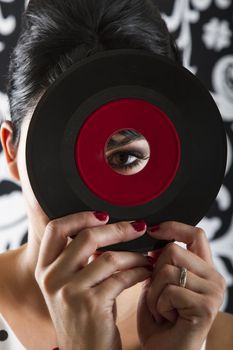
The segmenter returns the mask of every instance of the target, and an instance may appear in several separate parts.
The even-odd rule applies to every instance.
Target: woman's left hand
[[[137,313],[137,324],[139,337],[143,350],[200,350],[201,346],[205,339],[223,301],[225,286],[225,281],[221,274],[217,272],[214,266],[208,241],[204,231],[199,228],[176,222],[165,222],[160,225],[159,229],[154,232],[150,232],[151,236],[158,239],[175,240],[187,244],[187,250],[174,243],[169,243],[162,251],[154,265],[153,273],[150,279],[146,280],[143,286],[139,301]],[[181,268],[182,266],[188,269],[187,280],[185,288],[179,285]],[[156,258],[157,252],[153,250],[149,255]]]

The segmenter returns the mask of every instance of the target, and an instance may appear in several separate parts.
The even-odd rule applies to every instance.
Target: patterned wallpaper
[[[211,246],[217,269],[224,275],[228,287],[222,309],[233,313],[233,200],[233,173],[232,154],[233,132],[233,9],[233,0],[158,0],[157,2],[170,31],[174,34],[183,57],[184,66],[198,76],[210,91],[218,106],[223,118],[228,138],[228,157],[227,168],[224,183],[215,202],[206,216],[199,224],[207,233]],[[0,252],[16,248],[27,241],[27,219],[19,184],[10,179],[0,144]],[[5,93],[5,81],[10,52],[16,41],[20,25],[20,15],[25,5],[25,0],[0,0],[0,118],[9,118],[7,97]]]

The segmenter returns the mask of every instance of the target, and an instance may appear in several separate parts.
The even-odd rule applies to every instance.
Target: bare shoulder
[[[223,312],[219,312],[213,324],[208,336],[207,345],[207,350],[232,350],[233,348],[233,315],[228,313]]]

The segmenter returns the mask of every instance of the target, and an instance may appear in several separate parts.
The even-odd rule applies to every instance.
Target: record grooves
[[[140,50],[111,50],[93,55],[74,65],[59,78],[46,92],[37,105],[29,126],[26,147],[26,158],[28,174],[32,188],[41,206],[51,220],[76,212],[94,210],[107,211],[111,217],[109,223],[118,221],[144,219],[149,226],[165,221],[173,220],[195,225],[203,218],[218,193],[224,177],[226,162],[226,136],[220,113],[211,95],[193,74],[165,57]],[[104,146],[113,133],[124,129],[133,129],[144,135],[150,146],[151,152],[149,162],[142,171],[131,176],[118,175],[105,163]],[[157,241],[146,234],[138,239],[106,247],[100,250],[124,250],[145,252],[164,245],[167,241]]]

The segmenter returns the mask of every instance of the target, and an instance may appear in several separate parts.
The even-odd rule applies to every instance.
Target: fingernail
[[[159,230],[160,229],[160,225],[155,225],[153,226],[148,228],[147,230],[150,232],[155,232]]]
[[[132,222],[131,224],[136,231],[139,232],[145,230],[146,226],[146,224],[143,220],[139,220],[139,221]]]
[[[146,256],[147,259],[149,263],[153,265],[156,261],[158,259],[152,259],[154,258],[150,256]]]
[[[106,221],[108,217],[109,216],[107,212],[105,212],[97,211],[93,213],[98,220],[101,221]]]

